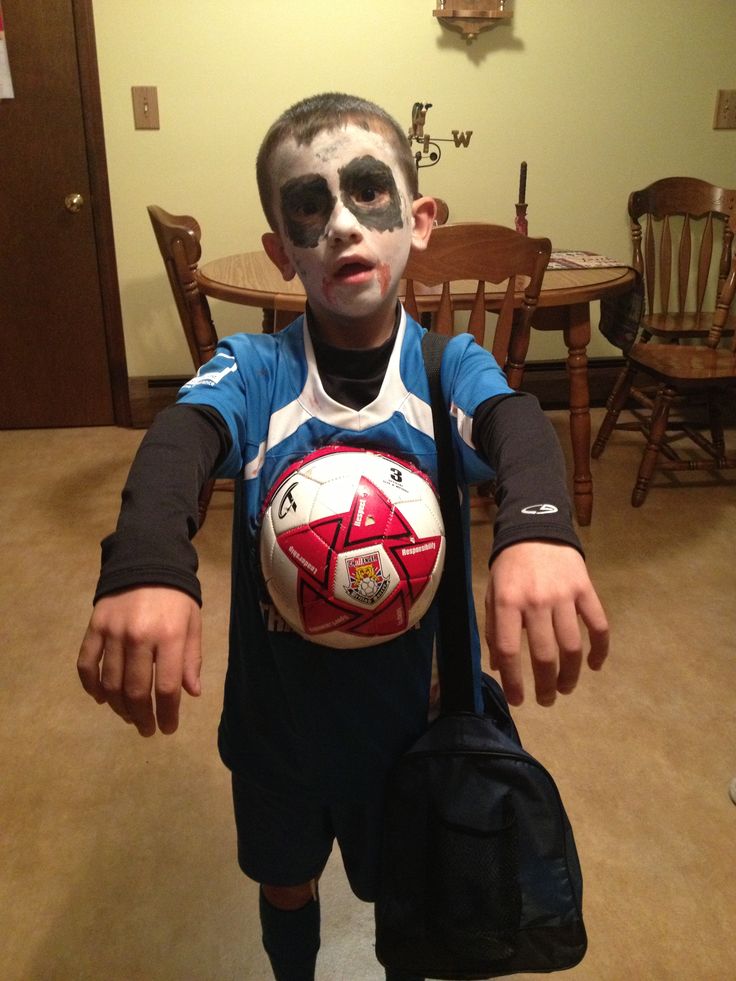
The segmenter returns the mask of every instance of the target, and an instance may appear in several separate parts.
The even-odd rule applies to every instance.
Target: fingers
[[[81,645],[77,661],[77,671],[84,690],[101,705],[106,701],[105,695],[100,682],[99,665],[103,655],[104,647],[103,639],[90,625],[87,629]]]
[[[175,732],[178,727],[182,681],[183,661],[180,650],[169,645],[161,645],[156,654],[156,671],[155,682],[156,716],[161,733],[170,734]]]
[[[578,682],[582,666],[583,654],[582,638],[576,610],[570,606],[556,612],[553,617],[555,637],[559,646],[559,657],[560,663],[558,675],[556,681],[556,691],[561,694],[570,694],[575,688]]]
[[[124,694],[125,664],[125,653],[123,644],[109,637],[105,642],[101,670],[100,681],[105,701],[115,713],[121,717],[125,722],[131,722]]]
[[[126,722],[131,722],[122,692],[124,672],[124,659],[122,648],[113,642],[107,641],[90,623],[80,649],[77,662],[77,668],[80,680],[86,692],[92,696],[98,704],[108,704],[112,710]]]
[[[85,691],[99,703],[107,703],[114,712],[127,722],[132,723],[143,737],[154,735],[157,726],[164,733],[173,733],[178,726],[182,686],[191,695],[200,694],[201,638],[201,613],[195,601],[181,591],[160,587],[141,587],[104,598],[98,602],[81,646],[77,664],[79,676]]]
[[[524,626],[526,630],[535,685],[535,698],[540,705],[548,707],[554,704],[557,694],[571,694],[579,682],[583,659],[583,644],[578,611],[572,603],[567,603],[550,610],[528,610],[524,617]],[[589,625],[591,648],[587,663],[597,665],[596,669],[601,668],[608,651],[608,628],[602,608],[595,597],[598,613],[601,617],[594,631]],[[580,618],[588,625],[587,613],[584,617],[581,611]]]
[[[591,669],[596,671],[601,669],[608,655],[609,650],[610,634],[607,618],[596,592],[592,589],[582,597],[578,605],[580,615],[588,631],[591,645],[587,660],[588,665]]]
[[[525,621],[535,685],[536,700],[540,705],[551,706],[556,699],[558,678],[558,648],[554,631],[552,614],[546,610],[532,611],[525,617]]]
[[[583,658],[582,640],[576,610],[571,606],[561,611],[537,610],[527,611],[523,618],[505,616],[506,631],[494,631],[488,647],[491,651],[491,668],[499,670],[506,697],[511,705],[521,705],[524,695],[522,672],[521,645],[522,624],[526,632],[534,681],[536,702],[547,707],[555,703],[557,693],[570,694],[578,684]]]
[[[590,581],[579,553],[567,547],[546,543],[527,542],[510,547],[499,555],[491,568],[486,596],[486,635],[492,669],[499,671],[506,696],[511,705],[521,705],[524,695],[522,668],[522,632],[526,630],[537,703],[544,706],[552,706],[558,693],[567,694],[574,690],[580,678],[584,651],[581,621],[587,630],[590,640],[588,663],[593,670],[601,669],[608,653],[609,631],[605,613]]]
[[[156,712],[159,729],[166,734],[174,733],[178,726],[182,687],[190,695],[196,697],[201,693],[200,673],[202,660],[201,651],[201,616],[199,608],[193,604],[182,651],[179,641],[173,645],[162,645],[157,652],[156,661]]]
[[[521,646],[522,620],[520,612],[513,607],[498,607],[492,580],[486,595],[486,638],[489,650],[491,669],[499,671],[503,689],[509,704],[517,706],[523,704],[524,690],[521,667]]]
[[[185,691],[191,696],[198,697],[201,693],[201,687],[200,674],[202,662],[201,640],[202,630],[201,612],[198,607],[194,607],[190,625],[185,645],[183,675],[182,683]]]
[[[156,726],[151,693],[153,678],[154,654],[145,642],[128,643],[125,651],[124,672],[122,679],[122,689],[120,696],[116,693],[115,697],[121,697],[128,718],[142,736],[149,737],[155,734]]]

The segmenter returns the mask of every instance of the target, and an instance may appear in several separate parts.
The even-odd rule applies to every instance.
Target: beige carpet
[[[0,785],[0,978],[7,981],[266,981],[270,975],[259,942],[256,889],[236,868],[227,774],[217,759],[215,740],[225,662],[231,498],[217,494],[198,544],[206,604],[204,694],[198,701],[187,700],[178,734],[144,740],[82,694],[73,667],[97,573],[99,540],[113,526],[120,488],[141,433],[116,429],[0,432],[3,467],[0,526],[3,559],[0,688],[3,773]],[[684,475],[678,486],[662,478],[640,511],[628,505],[639,443],[619,434],[594,469],[596,496],[593,524],[581,532],[591,569],[613,625],[614,649],[604,673],[584,676],[577,692],[547,711],[527,702],[515,715],[526,744],[555,774],[575,829],[585,876],[585,908],[590,944],[588,956],[569,976],[584,981],[639,979],[726,981],[736,977],[736,810],[727,793],[736,769],[736,606],[733,595],[736,542],[736,481]],[[323,943],[318,972],[319,981],[378,981],[383,975],[372,954],[372,910],[350,896],[339,860],[334,855],[323,881]],[[481,599],[490,526],[476,524],[476,593]],[[566,444],[566,415],[551,413]]]

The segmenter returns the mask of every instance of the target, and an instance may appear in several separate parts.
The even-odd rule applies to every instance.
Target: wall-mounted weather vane
[[[442,150],[439,144],[445,142],[453,142],[455,147],[468,147],[473,131],[452,130],[452,137],[444,138],[431,137],[425,130],[427,111],[432,107],[432,103],[415,102],[412,108],[411,123],[408,133],[410,146],[418,145],[419,149],[414,153],[417,169],[436,165],[441,158]]]

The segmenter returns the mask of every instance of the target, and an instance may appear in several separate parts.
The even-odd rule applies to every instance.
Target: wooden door
[[[125,361],[110,212],[90,0],[2,0],[7,48],[15,99],[0,101],[0,416],[0,427],[12,428],[129,424],[129,412]]]

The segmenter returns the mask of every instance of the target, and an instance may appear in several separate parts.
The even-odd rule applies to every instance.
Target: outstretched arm
[[[492,668],[499,671],[508,702],[518,706],[524,698],[521,661],[522,633],[526,631],[538,703],[551,706],[557,693],[570,693],[578,682],[584,650],[580,621],[587,630],[589,641],[587,664],[594,670],[600,670],[608,653],[609,633],[605,612],[590,580],[573,526],[563,458],[555,432],[533,397],[521,394],[488,401],[477,411],[473,431],[474,440],[496,471],[498,508],[486,596],[486,635]]]
[[[157,727],[166,734],[177,729],[182,689],[194,697],[200,693],[201,634],[200,589],[196,574],[197,560],[191,540],[197,528],[197,502],[200,489],[228,448],[229,438],[226,425],[214,410],[187,406],[175,406],[159,415],[141,444],[122,494],[123,502],[115,533],[103,541],[101,573],[95,597],[95,606],[77,659],[78,672],[84,689],[100,704],[108,704],[122,719],[135,725],[141,735],[152,735]]]

